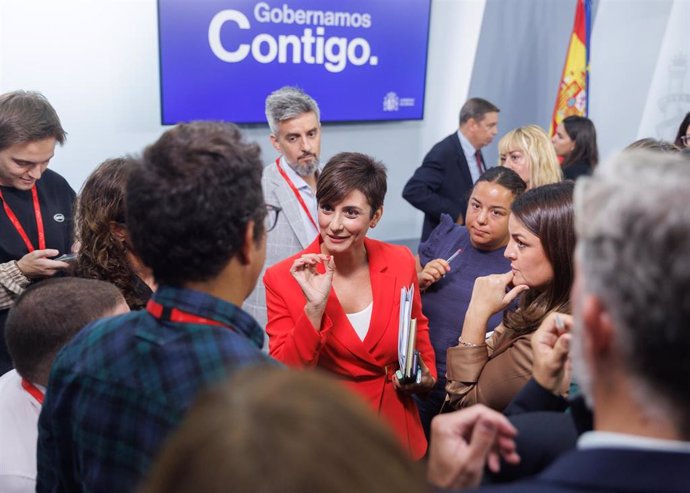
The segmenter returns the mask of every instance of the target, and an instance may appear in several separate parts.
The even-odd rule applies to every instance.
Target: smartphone
[[[69,263],[74,262],[76,261],[77,255],[76,253],[68,253],[70,254],[65,254],[53,259],[55,260]]]

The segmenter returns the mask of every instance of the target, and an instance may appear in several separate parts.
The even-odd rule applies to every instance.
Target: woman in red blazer
[[[428,321],[422,313],[414,258],[408,249],[366,238],[366,232],[381,219],[386,188],[386,170],[382,164],[365,155],[357,153],[341,153],[331,159],[320,174],[317,187],[319,237],[303,251],[269,268],[264,277],[267,299],[269,347],[272,356],[290,366],[320,368],[335,375],[363,397],[391,425],[414,458],[422,458],[427,446],[417,410],[410,394],[430,390],[436,380],[434,354],[428,335]],[[417,348],[421,355],[423,376],[420,384],[402,385],[395,376],[398,365],[398,336],[401,288],[415,285],[412,316],[417,319]]]

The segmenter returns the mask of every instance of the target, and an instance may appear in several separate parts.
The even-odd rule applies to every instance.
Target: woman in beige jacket
[[[511,272],[481,277],[476,280],[458,344],[447,351],[447,385],[448,399],[452,407],[459,408],[481,403],[497,410],[503,410],[513,397],[530,378],[532,369],[531,335],[547,315],[553,311],[570,312],[569,299],[573,276],[573,257],[575,242],[572,201],[573,187],[572,181],[534,188],[526,192],[515,200],[509,220],[510,240],[504,254],[511,262]],[[501,324],[486,338],[487,322],[493,314],[505,309],[519,296],[517,309],[506,313]]]

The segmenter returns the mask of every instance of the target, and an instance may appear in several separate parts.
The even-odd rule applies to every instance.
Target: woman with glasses
[[[291,366],[322,369],[332,374],[365,399],[398,434],[401,441],[413,458],[421,458],[425,454],[427,444],[411,394],[428,392],[435,385],[436,373],[433,350],[429,340],[427,319],[422,313],[414,259],[409,249],[366,238],[369,228],[375,227],[381,218],[386,187],[386,171],[384,165],[367,156],[357,153],[342,153],[335,156],[326,164],[317,181],[318,224],[319,237],[303,251],[269,268],[264,278],[267,299],[269,347],[271,356]],[[398,368],[398,342],[401,289],[414,287],[412,315],[417,321],[416,347],[420,354],[421,377],[418,382],[402,384],[395,375]]]
[[[565,118],[557,127],[552,142],[557,155],[562,159],[562,167],[565,178],[574,180],[583,175],[590,175],[597,164],[599,159],[595,126],[592,121],[586,117],[573,115]]]
[[[674,142],[676,146],[681,149],[690,148],[690,111],[685,116],[680,125]]]
[[[127,179],[134,164],[128,160],[119,158],[105,161],[88,177],[77,199],[77,239],[80,245],[74,274],[79,277],[97,279],[111,282],[121,290],[131,310],[141,309],[145,306],[155,286],[151,273],[141,262],[133,251],[125,222],[125,209],[124,198]]]
[[[562,181],[562,173],[554,150],[548,137],[542,128],[536,125],[528,125],[512,130],[502,137],[498,144],[501,166],[505,166],[515,171],[526,184],[528,189]]]

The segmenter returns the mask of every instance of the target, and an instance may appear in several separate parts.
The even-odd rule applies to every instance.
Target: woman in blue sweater
[[[526,184],[517,173],[506,167],[496,167],[488,170],[477,180],[472,191],[465,216],[466,226],[455,224],[450,216],[442,215],[440,223],[420,246],[417,266],[419,283],[422,290],[422,311],[429,319],[430,338],[436,354],[438,380],[433,390],[424,398],[416,398],[423,427],[428,436],[430,421],[440,410],[445,398],[446,351],[457,344],[457,340],[471,296],[475,279],[486,275],[506,272],[511,262],[502,255],[509,239],[508,220],[513,200],[526,189]],[[501,320],[500,312],[491,319],[489,327],[497,326]]]

